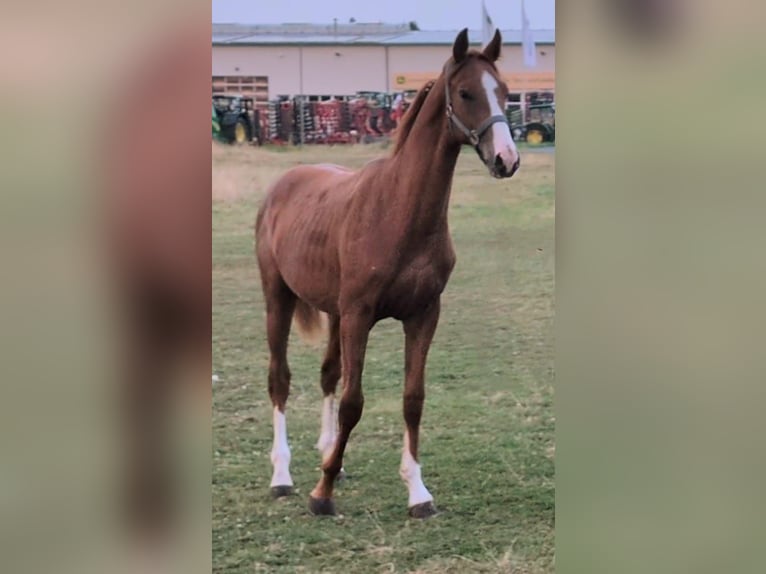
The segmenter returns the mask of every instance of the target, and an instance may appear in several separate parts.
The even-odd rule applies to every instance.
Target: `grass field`
[[[423,476],[441,514],[424,522],[407,518],[407,492],[398,475],[402,436],[403,336],[400,324],[390,319],[377,324],[370,337],[363,381],[366,410],[352,435],[344,462],[349,478],[336,489],[337,518],[315,518],[307,512],[307,496],[319,477],[319,454],[314,447],[319,431],[320,400],[319,373],[322,352],[292,336],[289,357],[293,378],[286,416],[292,456],[291,470],[298,494],[279,501],[270,500],[271,407],[266,388],[267,353],[262,296],[253,251],[253,225],[257,207],[267,185],[288,167],[301,163],[328,162],[357,166],[388,151],[378,146],[312,147],[300,151],[213,147],[213,368],[221,380],[214,385],[213,556],[214,572],[462,573],[487,572],[549,573],[554,571],[554,417],[553,412],[554,154],[522,151],[522,169],[512,180],[492,180],[472,150],[466,149],[458,162],[450,209],[450,223],[458,260],[442,300],[442,316],[429,357],[420,451]]]

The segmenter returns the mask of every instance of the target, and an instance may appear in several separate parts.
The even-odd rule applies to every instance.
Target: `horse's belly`
[[[304,276],[300,282],[286,280],[288,284],[296,295],[302,300],[322,311],[334,315],[339,315],[338,304],[338,294],[337,283],[325,277],[318,276],[314,278]]]

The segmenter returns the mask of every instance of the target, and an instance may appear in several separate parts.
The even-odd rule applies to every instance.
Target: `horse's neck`
[[[394,192],[400,205],[405,206],[407,211],[405,217],[408,225],[420,232],[429,233],[446,227],[448,206],[453,175],[460,150],[460,146],[449,135],[444,113],[443,86],[441,81],[436,83],[408,136],[407,140],[397,154],[392,164],[398,184]]]

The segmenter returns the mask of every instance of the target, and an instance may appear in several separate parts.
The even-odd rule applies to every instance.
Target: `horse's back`
[[[311,201],[313,197],[321,195],[324,199],[331,195],[336,196],[341,193],[348,187],[347,182],[352,179],[356,172],[348,168],[332,164],[308,164],[293,167],[284,173],[271,187],[266,196],[266,204],[270,204],[294,201],[298,202]]]

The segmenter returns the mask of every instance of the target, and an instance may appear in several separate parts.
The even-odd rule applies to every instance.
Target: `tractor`
[[[530,144],[537,145],[555,141],[555,103],[552,99],[552,95],[546,94],[529,94],[529,97],[524,105],[517,102],[508,102],[506,109],[506,115],[509,121],[513,138],[517,141],[525,141]]]
[[[233,94],[213,94],[212,98],[213,108],[213,137],[227,143],[238,145],[254,142],[260,142],[260,132],[259,111],[255,109],[253,97]]]
[[[524,131],[526,143],[537,145],[547,142],[555,142],[555,103],[529,105]]]

